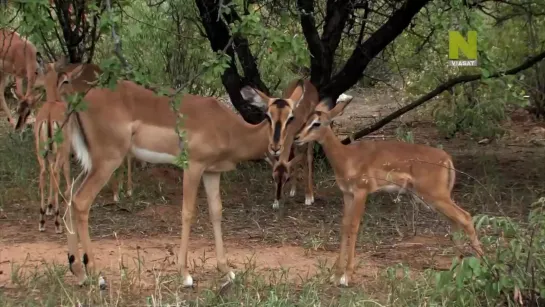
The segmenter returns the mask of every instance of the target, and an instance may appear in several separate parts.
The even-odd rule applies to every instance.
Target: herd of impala
[[[410,194],[413,198],[430,206],[446,216],[454,227],[465,231],[478,258],[483,254],[470,214],[455,204],[451,196],[455,180],[455,172],[451,156],[441,149],[395,141],[362,141],[343,146],[331,129],[330,122],[352,102],[352,97],[343,94],[336,104],[327,98],[320,101],[317,90],[309,81],[294,80],[285,90],[281,98],[271,97],[251,87],[242,87],[241,94],[245,100],[262,108],[267,116],[261,123],[254,125],[248,123],[215,98],[187,95],[183,98],[177,115],[170,107],[169,99],[130,81],[119,81],[115,90],[91,87],[101,70],[94,64],[67,63],[65,58],[52,63],[45,63],[33,44],[12,30],[2,29],[0,33],[0,103],[16,132],[25,125],[32,108],[42,97],[35,93],[39,87],[45,87],[46,97],[36,115],[34,129],[36,152],[40,167],[40,184],[41,200],[39,230],[44,231],[44,214],[54,214],[56,233],[62,232],[59,216],[58,195],[59,172],[62,167],[68,191],[71,185],[69,157],[72,152],[82,166],[85,176],[71,200],[66,217],[68,252],[69,270],[82,282],[95,270],[94,255],[90,240],[88,223],[91,204],[117,168],[130,156],[149,163],[173,163],[182,150],[188,150],[188,166],[183,173],[182,233],[179,258],[185,286],[192,286],[193,280],[188,269],[188,246],[192,220],[195,216],[197,191],[202,179],[206,193],[214,235],[218,269],[230,280],[236,276],[228,265],[222,238],[222,204],[220,194],[220,174],[235,169],[238,162],[266,158],[272,166],[276,190],[273,207],[277,207],[284,186],[289,180],[298,162],[302,161],[305,178],[305,205],[314,203],[312,163],[314,142],[320,143],[334,172],[337,184],[343,194],[344,202],[340,248],[332,280],[337,285],[347,285],[353,272],[356,240],[368,194],[379,190]],[[4,94],[8,74],[16,79],[15,94],[18,100],[17,122],[13,119],[5,101]],[[66,114],[67,106],[64,96],[83,92],[87,109]],[[179,115],[184,115],[185,140],[181,140],[174,128]],[[48,207],[44,202],[44,176],[48,169],[50,178]],[[66,120],[62,130],[64,142],[58,144],[48,141]],[[22,90],[24,78],[28,80],[25,95]],[[295,179],[289,195],[295,194]]]

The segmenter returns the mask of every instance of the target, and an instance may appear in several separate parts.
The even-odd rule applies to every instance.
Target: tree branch
[[[341,71],[336,75],[332,79],[329,83],[320,89],[320,97],[329,97],[334,101],[344,92],[354,85],[361,77],[365,69],[373,58],[378,54],[401,33],[410,23],[413,18],[430,0],[410,0],[402,4],[401,8],[395,11],[385,24],[384,24],[363,43],[357,46]]]
[[[457,76],[459,77],[452,78],[440,85],[415,101],[395,111],[374,124],[353,134],[349,137],[342,140],[342,144],[350,144],[351,142],[378,130],[387,124],[404,114],[416,108],[438,95],[444,91],[449,89],[458,84],[470,82],[478,80],[482,78],[482,74],[472,74],[474,75]],[[530,58],[517,67],[504,71],[497,72],[491,75],[486,79],[496,78],[507,75],[513,75],[531,67],[545,58],[545,50],[539,54]]]
[[[307,43],[310,54],[311,72],[310,80],[314,85],[318,85],[319,81],[322,76],[322,68],[323,66],[321,62],[324,52],[322,43],[319,36],[314,16],[314,0],[297,0],[297,8],[300,14],[300,21],[303,33]]]

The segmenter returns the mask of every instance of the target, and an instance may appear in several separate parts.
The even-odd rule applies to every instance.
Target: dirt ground
[[[312,276],[331,266],[337,253],[342,209],[341,195],[336,186],[331,171],[325,166],[316,166],[316,204],[304,206],[301,187],[293,200],[286,195],[284,207],[278,212],[271,208],[273,196],[270,169],[266,163],[247,163],[222,178],[223,218],[224,241],[229,261],[237,271],[242,271],[254,260],[256,271],[267,272],[289,269],[289,279],[297,281],[303,276]],[[120,267],[141,272],[144,283],[152,284],[158,268],[167,274],[177,272],[177,259],[180,237],[181,170],[162,165],[142,167],[137,163],[137,168],[133,173],[135,195],[131,198],[124,197],[119,203],[113,203],[110,187],[104,187],[91,211],[91,233],[98,265],[108,280],[118,280]],[[417,143],[441,144],[454,158],[456,167],[475,178],[459,175],[454,197],[460,205],[473,214],[505,214],[515,217],[524,217],[529,205],[544,189],[539,183],[544,179],[543,149],[532,141],[542,124],[532,122],[522,111],[516,111],[504,125],[509,132],[503,139],[486,144],[462,135],[453,140],[445,140],[439,136],[433,124],[416,116],[404,118],[403,123],[410,125]],[[405,198],[402,206],[395,205],[390,195],[380,195],[371,198],[357,247],[358,268],[354,277],[356,286],[370,286],[384,268],[403,262],[415,270],[430,268],[447,269],[454,254],[451,242],[446,236],[449,226],[442,217],[426,209],[414,210]],[[14,267],[30,270],[54,263],[66,265],[66,238],[64,234],[55,234],[52,219],[48,216],[45,233],[38,232],[38,198],[26,199],[19,197],[17,190],[0,207],[0,274],[0,288],[13,288],[12,278]],[[193,277],[204,286],[216,278],[214,241],[208,217],[205,195],[202,190],[198,199],[200,210],[193,226],[190,241],[190,260],[193,265]],[[359,95],[334,126],[339,134],[345,134],[364,124],[370,124],[397,107],[397,102],[387,101],[391,94],[369,92],[363,96]],[[369,136],[376,139],[396,137],[397,121]],[[29,183],[37,188],[37,178],[29,178]],[[72,280],[71,274],[66,272],[66,278]]]

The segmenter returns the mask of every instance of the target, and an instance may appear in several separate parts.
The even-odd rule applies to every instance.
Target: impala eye
[[[311,128],[315,128],[320,126],[322,124],[319,122],[313,122],[311,126]]]
[[[287,119],[286,125],[287,125],[295,118],[293,115],[291,116]]]

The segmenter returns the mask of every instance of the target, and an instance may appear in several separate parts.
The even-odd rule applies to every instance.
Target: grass
[[[134,196],[114,205],[111,200],[111,188],[103,189],[91,211],[91,236],[98,250],[97,255],[115,262],[112,269],[105,271],[109,284],[108,290],[100,290],[96,282],[84,287],[77,286],[63,261],[39,261],[34,251],[39,250],[50,254],[50,259],[66,252],[65,236],[53,234],[52,221],[46,220],[46,233],[37,233],[38,205],[37,168],[31,132],[27,131],[21,136],[8,134],[0,126],[0,221],[2,229],[0,244],[7,247],[20,246],[29,248],[13,255],[0,254],[0,306],[330,306],[427,306],[434,288],[433,274],[449,268],[454,255],[452,245],[444,236],[449,229],[448,223],[433,211],[413,206],[403,197],[401,206],[393,202],[395,195],[379,194],[370,196],[357,244],[358,267],[353,285],[348,288],[333,287],[329,282],[331,259],[337,253],[342,207],[340,193],[335,185],[331,171],[325,162],[316,166],[316,204],[304,207],[302,188],[298,187],[295,199],[287,197],[281,211],[274,211],[271,207],[273,197],[270,169],[265,163],[243,163],[237,171],[222,176],[222,197],[224,208],[223,233],[229,259],[233,259],[237,274],[236,282],[227,289],[220,290],[224,278],[214,270],[212,228],[209,222],[204,193],[199,194],[199,211],[192,229],[192,271],[199,284],[193,289],[182,288],[180,275],[175,265],[180,229],[179,205],[181,198],[180,171],[166,166],[141,168],[134,171]],[[544,166],[537,151],[484,150],[467,144],[445,143],[444,148],[453,154],[456,167],[472,177],[459,173],[455,193],[456,202],[472,213],[505,216],[524,222],[529,210],[529,204],[543,194]],[[274,253],[279,253],[270,261],[292,257],[293,267],[284,267],[258,259]],[[302,264],[313,267],[312,274],[305,274]],[[421,130],[414,133],[416,140],[422,139]]]

